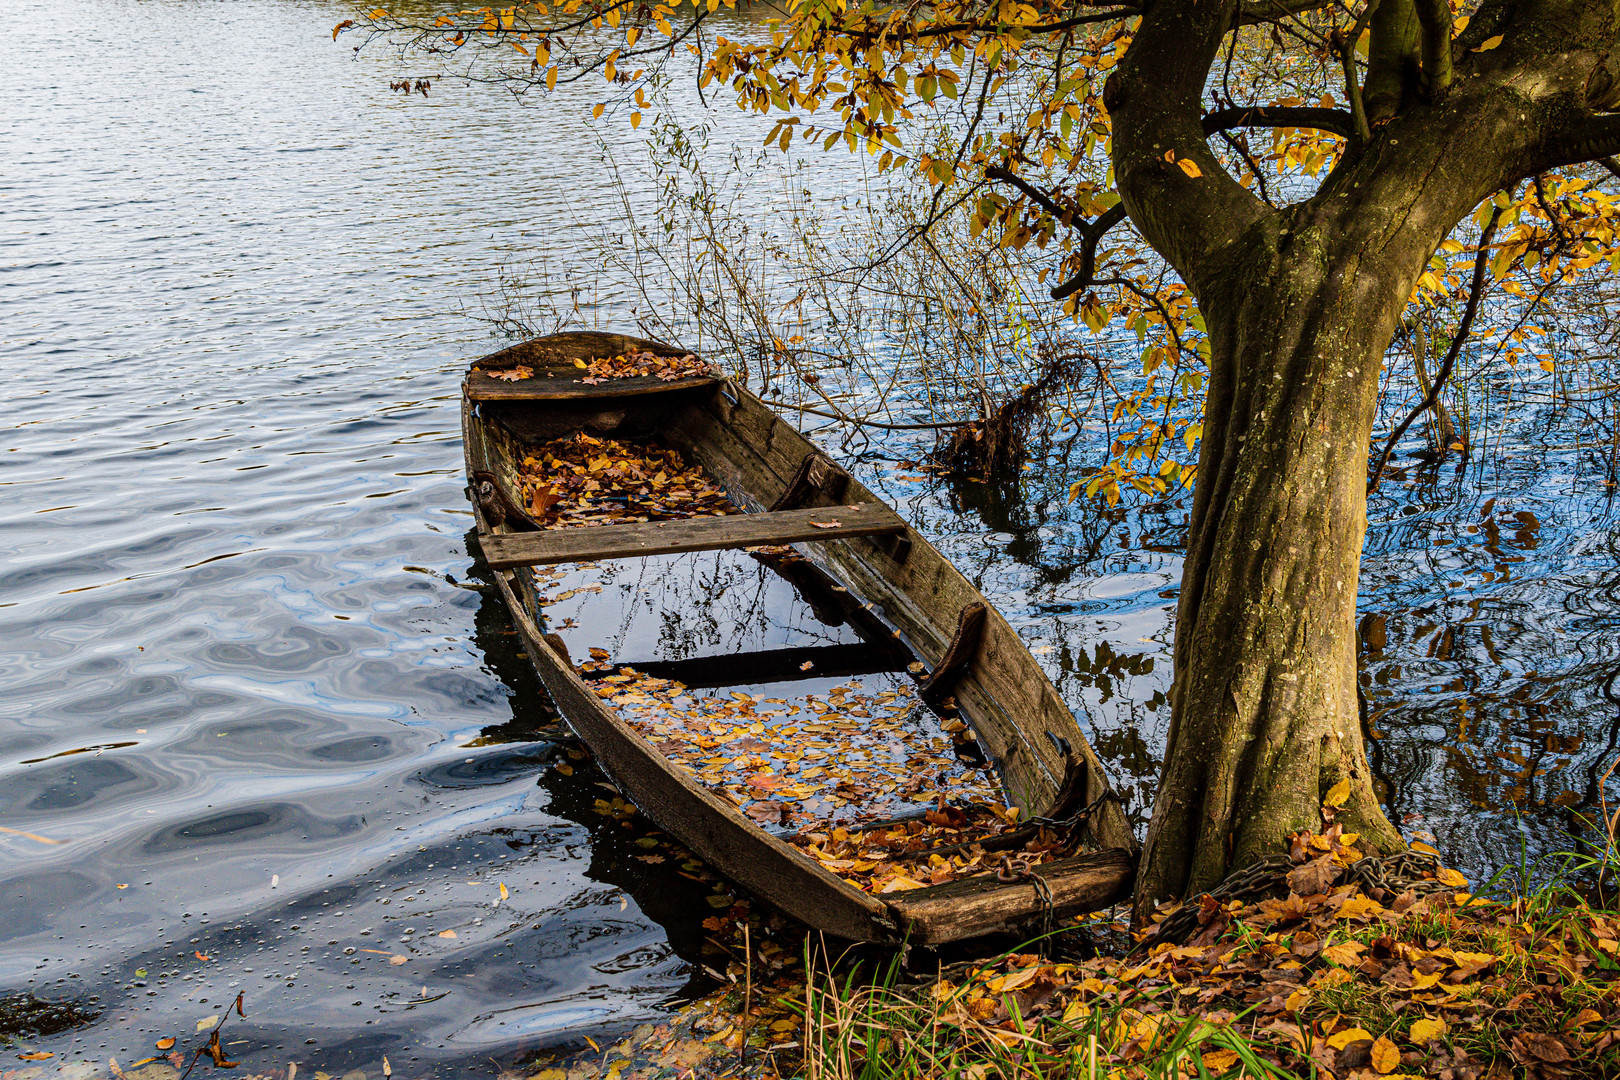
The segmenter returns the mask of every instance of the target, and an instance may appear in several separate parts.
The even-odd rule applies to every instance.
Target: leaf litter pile
[[[527,514],[544,528],[556,529],[734,514],[742,512],[700,468],[690,464],[674,449],[598,438],[582,433],[536,446],[521,460],[520,493]]]
[[[919,888],[981,873],[1029,867],[1066,853],[1066,840],[1042,831],[1014,852],[987,853],[979,843],[1018,828],[1018,811],[1006,808],[991,778],[959,758],[909,681],[895,679],[869,691],[858,681],[788,697],[758,697],[745,693],[691,692],[682,684],[609,663],[609,652],[595,647],[580,671],[593,681],[596,694],[611,704],[664,754],[763,826],[796,830],[791,839],[824,866],[865,890],[880,894]],[[520,497],[533,520],[551,529],[741,513],[716,483],[674,449],[579,434],[533,447],[522,461]],[[761,555],[774,560],[796,559],[790,548],[769,548]],[[944,730],[963,735],[965,725],[953,719]],[[542,585],[561,573],[535,571]],[[909,820],[880,824],[910,811]]]
[[[1062,1065],[1088,1056],[1095,1075],[1115,1077],[1316,1077],[1345,1080],[1421,1077],[1439,1080],[1549,1079],[1620,1076],[1620,915],[1594,908],[1572,889],[1551,887],[1529,898],[1494,900],[1469,894],[1464,876],[1441,865],[1424,846],[1390,860],[1368,859],[1332,820],[1337,807],[1328,802],[1323,831],[1292,836],[1292,852],[1270,871],[1270,894],[1163,909],[1129,952],[1066,964],[1029,952],[958,966],[918,993],[891,996],[889,1007],[953,1032],[952,1046],[984,1054],[984,1060]],[[1385,878],[1368,870],[1377,866],[1406,868]],[[1177,940],[1160,940],[1164,928],[1179,923]],[[1096,916],[1076,920],[1100,928]]]
[[[586,374],[580,381],[588,385],[599,385],[615,379],[639,377],[651,377],[663,381],[674,381],[685,378],[714,376],[714,371],[709,365],[691,353],[675,356],[661,356],[650,352],[633,350],[621,355],[574,362],[576,368],[585,369]],[[519,365],[507,369],[487,371],[491,377],[503,381],[514,382],[534,378],[535,372],[531,366]],[[553,370],[544,373],[553,376],[560,372]]]

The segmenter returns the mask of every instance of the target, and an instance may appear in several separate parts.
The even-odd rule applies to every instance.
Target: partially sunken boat
[[[751,393],[688,363],[646,375],[593,377],[585,365],[611,357],[694,359],[667,344],[613,334],[571,333],[536,339],[477,360],[464,381],[462,419],[468,477],[482,548],[528,653],[565,719],[635,806],[718,871],[806,926],[852,941],[933,945],[995,933],[1026,932],[1111,905],[1129,895],[1138,844],[1092,749],[1048,678],[1008,623],[927,540]],[[576,665],[548,623],[536,577],[557,564],[645,558],[670,553],[740,548],[785,553],[797,555],[771,563],[824,623],[844,623],[860,635],[858,643],[825,646],[815,664],[770,652],[725,659],[751,683],[796,679],[801,669],[837,673],[912,670],[921,700],[977,740],[973,748],[993,768],[1007,803],[1020,809],[1019,822],[973,848],[1015,853],[969,877],[877,895],[860,889],[670,758],[605,700],[591,663]],[[534,446],[581,435],[671,448],[717,483],[739,513],[559,529],[524,491],[523,467]],[[1033,866],[1015,855],[1032,832],[1061,835],[1063,850]],[[703,659],[662,664],[668,678],[702,677]]]

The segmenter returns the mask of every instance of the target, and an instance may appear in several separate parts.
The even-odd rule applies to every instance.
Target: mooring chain
[[[1008,854],[1002,856],[997,866],[996,877],[999,882],[1010,883],[1028,880],[1031,884],[1042,907],[1042,930],[1040,944],[1043,954],[1054,928],[1055,916],[1055,901],[1049,884],[1035,869],[1035,857],[1030,855],[1016,855]]]
[[[1028,819],[1028,823],[1042,825],[1067,831],[1089,820],[1090,816],[1097,811],[1106,800],[1112,798],[1118,801],[1118,795],[1110,788],[1106,788],[1096,799],[1077,810],[1067,818],[1055,819],[1032,814]]]

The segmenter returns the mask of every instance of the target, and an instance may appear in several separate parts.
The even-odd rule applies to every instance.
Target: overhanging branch
[[[1284,127],[1322,130],[1348,139],[1354,130],[1353,118],[1350,113],[1340,110],[1316,107],[1273,107],[1247,106],[1224,108],[1204,115],[1201,122],[1206,137],[1232,128],[1253,127]]]
[[[1054,300],[1063,300],[1077,292],[1090,286],[1094,280],[1096,250],[1103,236],[1112,228],[1126,218],[1125,206],[1122,201],[1083,227],[1084,237],[1082,244],[1082,263],[1080,271],[1072,278],[1052,288],[1049,293]]]
[[[985,176],[989,179],[1009,184],[1016,188],[1032,201],[1061,221],[1067,226],[1071,226],[1078,215],[1074,206],[1065,207],[1058,203],[1054,198],[1005,168],[998,166],[990,166],[985,169]]]
[[[1599,161],[1620,153],[1620,115],[1608,114],[1594,116],[1550,140],[1547,146],[1548,166],[1553,167]]]

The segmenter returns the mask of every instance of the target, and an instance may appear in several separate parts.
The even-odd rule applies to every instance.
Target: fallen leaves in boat
[[[635,377],[654,377],[665,382],[692,377],[709,377],[713,375],[712,369],[695,355],[690,353],[678,356],[662,356],[649,352],[633,350],[622,355],[593,359],[588,362],[576,361],[576,366],[585,368],[588,374],[581,381],[586,384],[597,385],[613,379]]]
[[[548,529],[741,513],[721,488],[674,449],[598,438],[582,433],[533,447],[521,463],[520,492],[528,515]]]
[[[490,377],[502,381],[518,381],[533,377],[533,369],[526,366],[517,366],[512,369],[489,371]]]
[[[740,692],[691,692],[682,684],[609,663],[607,650],[596,648],[582,668],[594,691],[670,759],[765,827],[797,827],[791,840],[826,867],[865,890],[880,894],[913,889],[991,871],[1015,875],[1067,849],[1066,838],[1042,829],[1016,850],[986,852],[979,844],[1018,827],[1018,811],[1004,807],[991,780],[955,758],[948,738],[927,729],[935,723],[906,681],[868,692],[857,679],[818,693],[766,698]],[[904,814],[907,820],[881,823]]]

